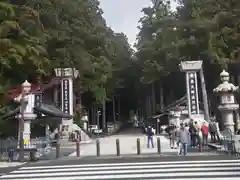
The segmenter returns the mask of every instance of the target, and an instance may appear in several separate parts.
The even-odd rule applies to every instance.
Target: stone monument
[[[73,116],[74,112],[74,107],[73,109],[74,103],[74,97],[73,86],[73,82],[74,78],[77,78],[79,74],[79,72],[77,69],[73,68],[56,68],[54,69],[56,77],[60,77],[61,81],[61,103],[62,109],[64,112]],[[63,132],[68,134],[68,129],[73,123],[73,119],[67,119],[63,118],[62,121],[62,128]]]
[[[186,84],[186,88],[188,103],[188,112],[190,117],[192,117],[194,115],[198,115],[199,113],[199,102],[198,91],[197,72],[201,69],[202,63],[201,61],[185,61],[180,63],[180,70],[184,72],[185,72]]]

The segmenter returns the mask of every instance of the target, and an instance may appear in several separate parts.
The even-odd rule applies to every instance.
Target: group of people
[[[208,126],[205,122],[201,124],[200,124],[196,121],[191,120],[189,123],[184,123],[186,124],[181,123],[179,128],[173,125],[169,125],[168,131],[170,142],[170,146],[172,149],[174,148],[178,149],[178,155],[184,154],[185,156],[187,153],[187,147],[189,146],[194,147],[198,147],[207,146],[208,144],[208,138],[210,133],[212,142],[217,142],[215,141],[220,139],[219,138],[217,131],[217,126],[215,122],[211,122]]]

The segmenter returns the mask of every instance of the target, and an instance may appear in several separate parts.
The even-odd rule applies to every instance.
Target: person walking
[[[214,127],[213,122],[212,120],[209,124],[209,131],[211,139],[211,142],[214,143],[216,142],[216,137],[214,132],[216,132],[216,128],[214,131]]]
[[[211,141],[212,143],[216,143],[217,138],[219,140],[220,139],[218,135],[218,131],[217,133],[218,130],[217,125],[213,120],[212,122],[210,122],[209,126],[209,130],[211,137]]]
[[[204,122],[201,128],[202,135],[202,139],[203,141],[202,142],[203,146],[207,146],[208,144],[208,139],[209,129],[205,122]]]
[[[190,124],[189,129],[191,144],[190,142],[191,147],[196,147],[196,143],[197,139],[196,141],[197,134],[197,130],[193,124]]]
[[[177,149],[178,134],[178,129],[175,125],[173,128],[172,137],[172,141],[170,145],[172,149]]]
[[[150,148],[150,143],[153,149],[154,147],[153,138],[154,134],[154,130],[149,124],[146,129],[147,141],[147,147]]]
[[[169,127],[168,131],[170,143],[170,147],[173,149],[174,148],[175,140],[175,135],[174,137],[175,130],[174,132],[175,129],[173,124],[172,123]]]
[[[190,134],[188,130],[187,132],[187,130],[181,122],[180,126],[179,135],[179,146],[178,155],[181,155],[183,151],[184,156],[188,155],[187,154],[187,147],[189,142],[189,138]]]
[[[8,161],[11,162],[14,160],[14,153],[17,145],[16,141],[13,137],[9,137],[7,140],[7,145],[8,145],[7,149],[8,155]]]
[[[196,143],[195,141],[196,144],[194,145],[198,146],[200,143],[202,134],[201,133],[201,128],[197,121],[194,122],[194,127],[196,132],[195,137]]]

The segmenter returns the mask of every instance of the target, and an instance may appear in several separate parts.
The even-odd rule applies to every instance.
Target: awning
[[[39,113],[41,113],[48,116],[62,118],[71,119],[72,117],[72,116],[68,114],[63,112],[59,109],[53,105],[47,104],[42,104],[38,107],[34,107],[34,110]]]
[[[35,112],[38,113],[43,114],[43,115],[52,117],[57,118],[62,118],[71,119],[72,117],[72,116],[68,114],[63,112],[59,109],[53,105],[47,104],[42,104],[38,107],[34,107]],[[19,107],[13,110],[12,110],[1,117],[1,119],[4,119],[13,118],[18,114],[20,113],[20,105]]]
[[[3,120],[8,118],[12,118],[16,116],[16,115],[20,113],[20,107],[18,107],[15,109],[10,111],[1,117],[2,120],[3,118]]]
[[[156,115],[155,115],[148,118],[154,119],[159,118],[163,116],[168,115],[168,113],[164,113]]]
[[[177,108],[175,107],[181,105],[179,104],[187,103],[187,96],[186,95],[184,96],[178,100],[169,105],[164,108],[163,112],[169,111],[175,108]]]

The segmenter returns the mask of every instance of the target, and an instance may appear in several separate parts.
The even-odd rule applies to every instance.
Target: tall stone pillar
[[[71,115],[73,115],[74,114],[73,109],[74,104],[73,89],[73,78],[74,78],[78,77],[79,73],[75,68],[56,68],[55,71],[56,76],[61,78],[61,103],[62,111]],[[64,131],[68,131],[69,125],[70,127],[73,123],[73,119],[62,119],[63,132]]]

